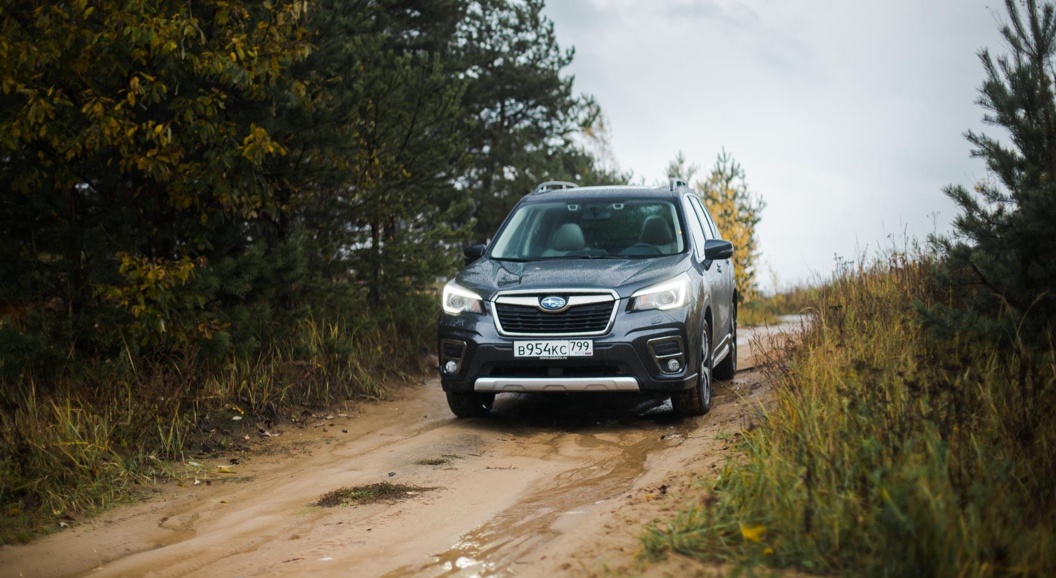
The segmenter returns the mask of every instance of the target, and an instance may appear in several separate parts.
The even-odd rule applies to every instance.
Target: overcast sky
[[[575,76],[575,91],[594,95],[609,119],[612,150],[620,167],[651,183],[662,178],[665,166],[680,150],[706,173],[723,147],[745,168],[749,186],[768,203],[758,230],[763,262],[758,278],[763,289],[772,289],[771,269],[782,286],[827,276],[835,266],[834,256],[853,258],[911,237],[923,239],[932,231],[945,232],[958,210],[941,191],[948,184],[970,185],[985,177],[985,164],[969,157],[971,148],[962,134],[969,129],[1000,133],[981,124],[983,110],[975,103],[984,74],[976,53],[985,46],[995,55],[1005,53],[998,26],[1006,20],[1001,0],[549,0],[546,13],[554,22],[561,47],[575,46],[575,59],[568,71]]]

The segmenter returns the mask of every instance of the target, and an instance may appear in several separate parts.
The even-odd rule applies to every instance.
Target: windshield
[[[673,203],[665,200],[647,199],[625,199],[617,200],[587,199],[522,204],[518,207],[508,223],[493,242],[491,258],[510,260],[527,260],[563,258],[651,257],[675,254],[683,251],[685,246],[678,213]]]

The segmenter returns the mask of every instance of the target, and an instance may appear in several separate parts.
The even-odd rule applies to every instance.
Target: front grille
[[[496,303],[496,310],[503,332],[510,333],[535,334],[541,335],[558,334],[599,333],[606,330],[614,308],[614,302],[603,302],[573,306],[560,313],[550,313],[542,311],[535,307],[502,303]]]

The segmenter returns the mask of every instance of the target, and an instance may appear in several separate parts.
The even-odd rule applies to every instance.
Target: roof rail
[[[680,178],[676,177],[672,177],[670,180],[670,190],[675,191],[679,187],[688,187],[688,183]]]
[[[565,181],[547,181],[537,185],[533,190],[531,194],[555,190],[561,190],[565,189],[578,188],[578,185],[574,183]]]

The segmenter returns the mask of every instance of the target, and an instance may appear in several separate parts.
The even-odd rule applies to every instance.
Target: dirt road
[[[0,576],[426,576],[581,576],[623,571],[636,575],[702,570],[689,560],[672,560],[659,567],[640,568],[635,558],[644,524],[670,515],[684,503],[691,481],[720,468],[730,447],[729,436],[749,424],[766,389],[759,371],[746,369],[730,382],[717,384],[713,410],[703,418],[674,418],[666,401],[604,395],[555,397],[500,395],[491,419],[455,420],[448,411],[438,380],[394,390],[391,401],[358,404],[344,413],[307,417],[303,427],[287,424],[260,441],[269,451],[244,456],[233,466],[229,456],[201,461],[183,485],[164,484],[152,500],[119,508],[28,545],[0,547]],[[336,489],[382,482],[428,487],[401,501],[329,508],[312,505],[324,494]],[[751,331],[742,331],[740,367],[752,367]]]

